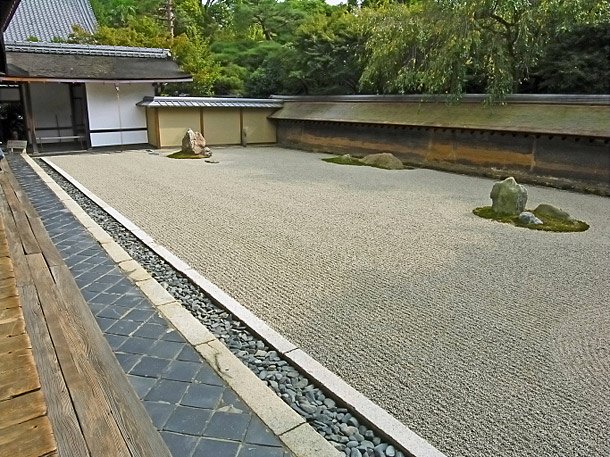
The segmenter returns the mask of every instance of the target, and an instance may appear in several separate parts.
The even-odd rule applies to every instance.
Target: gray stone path
[[[100,327],[132,385],[144,404],[152,420],[175,457],[287,457],[291,455],[278,440],[196,352],[155,310],[150,302],[113,262],[99,245],[21,158],[10,156],[11,167],[41,218],[50,236],[74,276]]]
[[[325,365],[450,456],[515,455],[537,457],[564,455],[589,457],[610,455],[610,276],[610,199],[527,185],[531,208],[542,202],[557,205],[591,224],[590,231],[574,234],[540,233],[481,219],[471,214],[473,207],[490,204],[491,180],[425,170],[387,171],[364,167],[348,167],[321,162],[322,155],[272,148],[218,148],[213,152],[218,164],[170,159],[141,152],[56,157],[53,161],[175,253]]]

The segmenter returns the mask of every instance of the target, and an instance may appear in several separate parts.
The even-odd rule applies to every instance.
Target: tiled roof
[[[157,107],[176,107],[180,108],[201,107],[212,108],[219,107],[228,108],[226,107],[237,108],[281,108],[283,104],[283,100],[259,99],[235,98],[188,97],[145,97],[143,101],[136,104],[140,106]]]
[[[103,81],[146,81],[155,82],[192,81],[191,76],[180,70],[177,64],[169,58],[160,58],[137,55],[130,56],[110,54],[97,55],[78,53],[38,53],[7,50],[7,71],[5,76],[0,76],[0,80],[10,81],[31,80],[37,79],[70,82]]]
[[[97,22],[91,6],[88,0],[22,0],[5,33],[5,41],[22,41],[35,36],[38,40],[48,42],[55,38],[67,38],[72,31],[73,25],[77,25],[89,32],[94,32],[97,27]]]
[[[132,57],[151,58],[168,59],[170,50],[158,48],[126,47],[122,46],[93,45],[74,44],[58,43],[23,42],[14,42],[6,41],[5,46],[7,52],[46,54],[78,55],[97,56],[124,57]]]

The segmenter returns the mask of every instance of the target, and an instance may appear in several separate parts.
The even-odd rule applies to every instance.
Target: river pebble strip
[[[251,333],[244,324],[230,313],[214,304],[201,289],[180,273],[149,248],[118,222],[44,162],[39,161],[39,165],[120,245],[137,261],[175,298],[214,334],[236,356],[294,410],[337,449],[349,457],[405,457],[404,453],[393,444],[383,440],[370,428],[363,424],[353,412],[339,404],[324,391],[278,355],[276,351]]]

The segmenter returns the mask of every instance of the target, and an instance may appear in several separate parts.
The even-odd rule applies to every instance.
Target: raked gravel
[[[330,369],[450,456],[605,456],[610,455],[610,343],[610,199],[527,185],[530,207],[550,202],[592,225],[588,232],[564,234],[532,231],[477,218],[470,210],[488,203],[492,180],[424,170],[394,171],[322,163],[322,155],[276,148],[214,149],[215,164],[189,160],[174,160],[142,151],[53,157],[57,164],[140,227]]]

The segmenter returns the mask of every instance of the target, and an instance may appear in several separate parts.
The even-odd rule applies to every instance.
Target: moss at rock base
[[[558,219],[550,217],[546,214],[541,214],[535,210],[531,211],[537,217],[543,221],[543,224],[526,224],[520,221],[518,216],[502,216],[494,212],[491,206],[486,206],[473,209],[473,213],[482,218],[495,220],[499,222],[508,223],[520,227],[536,230],[558,232],[579,232],[586,231],[590,226],[583,221],[573,220]]]
[[[201,159],[206,157],[204,155],[200,155],[182,152],[183,151],[178,151],[167,156],[167,157],[175,159]]]

